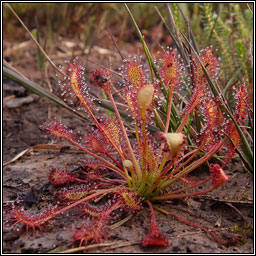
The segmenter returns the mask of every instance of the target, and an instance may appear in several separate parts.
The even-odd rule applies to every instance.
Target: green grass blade
[[[176,27],[172,16],[171,9],[170,9],[168,4],[165,4],[165,8],[166,7],[169,20],[169,22],[171,26],[175,32],[175,36],[171,29],[167,24],[164,18],[161,14],[157,7],[155,8],[158,14],[162,21],[169,33],[178,51],[181,55],[185,63],[188,64],[188,58],[185,53],[181,43],[179,40],[178,33],[178,31]]]
[[[144,40],[144,38],[133,16],[130,10],[126,4],[124,4],[130,16],[136,31],[142,44],[150,66],[153,70],[157,79],[161,80],[159,73],[155,64],[154,63],[153,59],[149,50]],[[160,85],[163,92],[165,96],[167,96],[167,92],[163,83],[164,82],[160,82]]]
[[[177,2],[177,6],[187,26],[189,34],[191,38],[193,46],[197,53],[199,53],[199,49],[196,42],[195,37],[192,30],[191,30],[189,22],[181,8]]]

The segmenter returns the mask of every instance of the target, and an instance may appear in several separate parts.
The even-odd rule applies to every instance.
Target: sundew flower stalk
[[[206,194],[220,187],[229,179],[224,170],[240,144],[239,135],[232,123],[219,109],[219,100],[208,90],[206,78],[200,64],[195,58],[191,58],[190,67],[190,73],[186,73],[177,51],[170,48],[164,52],[156,62],[159,70],[160,79],[149,79],[149,72],[142,63],[141,57],[136,56],[125,59],[121,69],[122,81],[118,83],[114,82],[113,74],[107,69],[92,70],[90,80],[85,79],[83,66],[76,60],[68,64],[65,71],[67,75],[61,83],[63,93],[68,101],[80,101],[76,107],[85,111],[95,124],[94,130],[87,130],[84,135],[80,132],[70,130],[59,121],[52,120],[43,125],[42,129],[50,136],[67,141],[95,159],[83,162],[83,167],[87,170],[78,175],[59,168],[53,168],[50,173],[49,180],[58,191],[55,198],[57,207],[52,210],[46,210],[40,215],[30,216],[19,209],[13,209],[11,216],[15,224],[24,223],[27,229],[31,227],[34,231],[56,216],[77,206],[81,206],[84,214],[91,216],[90,221],[82,224],[73,234],[73,240],[81,245],[100,242],[104,239],[104,231],[122,211],[131,214],[139,211],[143,202],[147,202],[152,215],[149,234],[142,239],[142,246],[153,245],[168,246],[169,242],[157,227],[152,204],[166,199],[185,198]],[[104,91],[113,107],[115,118],[111,118],[99,112],[88,90],[97,88]],[[247,118],[246,107],[245,103],[248,95],[245,82],[235,92],[235,97],[237,101],[235,117],[241,126]],[[219,61],[211,47],[200,52],[200,59],[213,79],[217,79],[219,66]],[[209,164],[209,178],[189,183],[186,177],[194,170],[208,161]],[[178,127],[169,126],[173,117],[172,105],[178,104],[186,98],[186,104],[176,118]],[[198,135],[194,132],[192,137],[189,132],[193,127],[193,121],[196,115],[201,117],[201,129]],[[132,118],[133,135],[128,134],[127,125],[121,117],[120,111],[124,112]],[[149,128],[149,124],[154,124],[156,113],[162,124],[162,129],[153,134]],[[101,201],[105,197],[109,198],[104,206],[97,207],[91,199],[97,199]],[[213,156],[223,155],[223,149],[229,149],[228,154],[224,156],[224,161],[212,160]],[[183,86],[187,82],[192,92],[189,97],[184,94]],[[113,87],[117,87],[122,97],[113,96]],[[167,98],[162,93],[160,83],[164,86],[167,93]],[[117,101],[124,106],[121,110]],[[92,205],[83,205],[89,201]],[[178,96],[183,92],[183,98]],[[97,225],[97,229],[90,228]],[[186,136],[190,136],[189,142]]]

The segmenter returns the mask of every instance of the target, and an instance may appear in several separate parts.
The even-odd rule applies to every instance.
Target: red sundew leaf
[[[79,104],[83,105],[86,109],[92,108],[91,99],[89,96],[87,84],[86,85],[84,73],[85,69],[76,61],[78,60],[74,60],[73,63],[68,63],[69,66],[66,68],[66,72],[68,75],[62,83],[63,84],[62,89],[68,98],[74,97],[78,98],[80,102]]]
[[[226,156],[225,157],[225,161],[223,165],[222,164],[222,168],[225,168],[227,165],[231,160],[235,154],[236,152],[235,148],[232,143],[229,142],[227,149],[228,152]]]
[[[212,179],[212,185],[214,189],[215,189],[224,184],[224,183],[230,179],[230,177],[229,176],[225,174],[224,170],[217,164],[211,164],[210,167],[210,171]]]
[[[206,67],[207,71],[210,76],[215,74],[218,70],[219,66],[219,60],[215,55],[213,52],[212,47],[207,47],[202,53],[200,56],[200,58],[202,62]]]
[[[117,146],[118,147],[120,147],[121,138],[120,135],[120,131],[118,127],[113,120],[104,119],[104,120],[100,123],[101,129],[97,129],[92,133],[88,133],[86,137],[84,138],[86,143],[89,145],[86,145],[95,152],[98,153],[102,153],[108,155],[111,153],[116,151],[116,150],[113,145],[113,144]]]
[[[57,193],[56,192],[55,198],[59,203],[64,205],[68,203],[69,202],[76,201],[83,198],[88,195],[91,190],[96,189],[97,185],[93,186],[90,184],[86,185],[75,186],[71,188],[64,188]]]
[[[25,224],[26,228],[26,232],[28,233],[28,230],[30,226],[33,230],[33,233],[37,232],[36,231],[36,226],[41,232],[41,226],[45,224],[47,222],[52,218],[53,218],[57,209],[53,207],[48,207],[47,209],[42,212],[38,214],[29,214],[24,212],[24,209],[20,208],[13,208],[10,214],[12,220],[16,222],[11,226],[21,223]]]
[[[188,178],[180,178],[180,179],[183,183],[190,184],[196,184],[196,181],[194,179]]]
[[[242,122],[247,118],[248,112],[248,95],[247,86],[244,82],[243,84],[238,87],[239,88],[234,88],[235,94],[234,92],[234,97],[236,100],[236,104],[234,116],[238,122]]]
[[[163,64],[160,70],[160,73],[164,80],[164,83],[168,86],[172,87],[174,89],[181,81],[181,64],[178,58],[176,49],[174,49],[169,52],[167,52],[162,55],[163,63]]]
[[[226,133],[230,136],[229,137],[231,140],[234,148],[237,148],[240,144],[240,137],[238,132],[234,124],[232,123],[230,123],[230,125]]]
[[[143,238],[141,242],[141,244],[143,247],[152,246],[157,246],[168,247],[169,245],[168,239],[160,233],[159,232],[157,233],[151,233],[144,237]]]
[[[219,104],[217,104],[212,100],[208,99],[204,107],[205,107],[205,113],[204,117],[207,121],[208,125],[209,125],[211,130],[215,127],[219,127],[220,125],[220,118],[221,112],[219,106]]]
[[[81,229],[76,229],[73,235],[73,242],[80,241],[79,246],[80,246],[84,243],[85,245],[102,242],[106,239],[106,233],[108,232],[108,228],[106,224],[106,220],[107,221],[110,214],[121,205],[121,200],[120,200],[104,210],[103,211],[99,218],[95,219],[95,217],[92,222],[84,224],[79,228]]]
[[[197,107],[199,103],[202,96],[203,92],[201,87],[195,87],[192,91],[192,95],[190,101],[185,107],[182,112],[182,116],[183,116],[187,115],[193,111],[195,107]]]
[[[101,174],[98,170],[97,173],[94,169],[93,171],[83,172],[84,176],[86,180],[96,181],[100,181],[104,180],[104,178],[103,174]]]
[[[219,107],[220,104],[215,102],[211,97],[208,97],[204,100],[200,101],[200,108],[204,121],[204,125],[201,130],[200,133],[201,134],[199,139],[198,144],[202,146],[205,151],[209,151],[212,146],[216,143],[216,139],[219,139],[222,134],[221,130],[222,128],[221,126],[223,119],[221,111]]]
[[[150,170],[154,170],[156,166],[156,156],[154,146],[152,142],[153,141],[148,140],[147,139],[146,144],[142,140],[140,148],[140,153],[142,157],[143,161],[143,166],[148,169]]]
[[[98,217],[102,216],[105,212],[106,211],[106,207],[102,207],[101,205],[101,207],[93,205],[91,205],[87,203],[81,206],[81,216],[87,214],[93,217]]]
[[[99,134],[99,133],[100,132],[95,132],[91,135],[89,135],[88,134],[87,139],[89,142],[90,147],[94,152],[101,153],[105,153],[108,151],[105,148],[105,147],[108,143],[109,142],[105,140],[103,136],[98,136],[102,134]]]
[[[73,140],[75,136],[74,135],[73,131],[69,131],[63,124],[57,121],[53,120],[49,122],[48,122],[41,126],[41,129],[47,134],[45,135],[50,135],[56,138],[60,138],[68,140]]]
[[[106,240],[106,235],[105,235],[107,230],[106,229],[103,225],[104,224],[99,224],[98,222],[94,221],[91,223],[84,224],[79,228],[75,229],[72,236],[74,244],[75,242],[79,242],[79,247],[83,245],[84,244],[85,246],[89,244],[98,243],[103,242],[105,238]]]
[[[62,185],[67,183],[72,182],[76,180],[76,178],[71,175],[66,171],[68,170],[62,170],[54,168],[51,171],[49,176],[49,180],[52,184],[57,185]]]
[[[104,133],[102,133],[103,136],[110,140],[118,147],[120,147],[121,143],[120,129],[119,128],[115,122],[114,120],[110,119],[104,119],[100,124]]]
[[[236,151],[236,150],[239,146],[241,142],[241,139],[239,134],[234,124],[230,121],[231,122],[228,122],[226,134],[229,136],[230,141],[227,142],[227,154],[225,160],[225,162],[222,167],[223,168],[228,164],[233,157]]]
[[[132,113],[133,117],[136,117],[138,114],[138,110],[136,106],[137,106],[137,90],[127,89],[126,96],[126,100],[131,113]]]
[[[135,60],[131,58],[126,64],[126,71],[129,82],[135,87],[138,88],[142,86],[144,81],[144,77],[142,68],[139,61]]]
[[[151,218],[150,231],[147,235],[142,238],[141,244],[143,247],[152,246],[161,246],[165,247],[169,246],[169,244],[168,240],[159,230],[157,226],[155,215],[152,204],[148,201],[145,201],[148,203],[151,213]]]
[[[219,69],[219,60],[215,55],[211,47],[208,47],[202,51],[200,55],[200,59],[203,64],[205,67],[210,77],[215,77]],[[204,76],[204,72],[200,64],[196,59],[195,63],[195,77],[194,79],[197,86],[201,86],[207,83],[207,78]]]
[[[122,198],[123,196],[124,204],[128,209],[129,209],[133,211],[137,211],[140,210],[141,204],[141,200],[139,199],[137,199],[138,194],[135,192],[123,191],[125,192],[121,192]]]
[[[103,169],[107,169],[108,167],[107,165],[101,162],[97,161],[87,160],[89,161],[84,161],[82,164],[83,168],[87,168],[95,170],[97,170],[101,168]]]
[[[253,84],[247,84],[248,99],[247,103],[250,108],[253,109],[254,95],[254,88]]]

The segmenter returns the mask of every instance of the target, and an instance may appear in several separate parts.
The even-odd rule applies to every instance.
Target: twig
[[[133,245],[140,244],[140,242],[122,242],[124,243],[117,244],[107,249],[110,250],[122,247]]]
[[[77,247],[79,248],[74,248],[66,250],[59,252],[60,253],[72,253],[80,251],[88,250],[94,248],[100,247],[104,247],[113,246],[109,248],[109,250],[122,247],[128,246],[136,244],[138,244],[138,242],[125,242],[117,244],[118,243],[113,242],[113,243],[96,244],[95,244],[87,246]]]
[[[199,49],[196,42],[193,32],[191,29],[189,22],[181,8],[177,2],[177,6],[187,26],[189,34],[189,36],[191,36],[192,41],[194,45],[196,52],[199,53]]]
[[[130,219],[133,215],[131,213],[130,215],[118,222],[114,224],[109,227],[110,229],[111,230],[112,230],[122,225]]]
[[[186,56],[183,49],[181,45],[180,46],[179,38],[175,38],[174,34],[173,33],[167,24],[157,7],[155,7],[156,10],[163,23],[168,31],[173,40],[174,43],[176,47],[182,56],[185,62],[188,63],[187,60]]]
[[[17,155],[9,161],[8,162],[4,162],[3,165],[4,166],[6,166],[14,162],[20,158],[28,152],[32,151],[31,150],[31,148],[28,148],[24,150]]]
[[[12,8],[8,3],[3,4],[11,10],[11,11],[19,21],[24,28],[28,33],[31,38],[35,43],[43,54],[53,67],[55,69],[60,73],[65,76],[67,75],[62,71],[55,65],[47,54],[43,49],[36,39],[34,37],[32,34],[23,22]]]
[[[110,30],[108,26],[107,29],[107,30],[112,40],[113,41],[116,48],[119,54],[122,59],[123,60],[124,60],[124,56],[122,54],[118,46],[116,41],[113,36],[112,32]]]
[[[230,203],[226,203],[226,205],[227,205],[233,209],[245,222],[246,220],[246,219],[242,213],[234,206]]]
[[[174,236],[170,236],[170,238],[177,238],[187,236],[191,236],[197,234],[204,233],[204,231],[200,230],[198,231],[183,233],[179,235]],[[223,231],[233,229],[233,227],[228,227],[226,228],[221,228],[209,229],[209,232]]]
[[[199,197],[194,197],[194,199],[200,200],[204,199],[209,200],[220,202],[234,204],[238,204],[253,205],[253,200],[243,201],[238,200],[234,200],[220,199],[209,196],[205,196],[203,195]]]
[[[87,250],[94,248],[100,247],[104,247],[113,245],[115,243],[107,243],[103,244],[96,244],[85,246],[83,246],[79,247],[66,250],[58,252],[59,253],[72,253],[80,251]]]

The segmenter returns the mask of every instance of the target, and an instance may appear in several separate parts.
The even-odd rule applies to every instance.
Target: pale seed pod
[[[146,86],[141,88],[138,93],[138,101],[137,99],[138,105],[138,109],[140,114],[143,120],[146,116],[146,111],[149,107],[151,104],[153,97],[154,92],[154,88],[153,85],[148,85]]]
[[[128,168],[128,169],[133,168],[133,164],[129,159],[128,161],[127,159],[123,161],[123,167]]]
[[[164,133],[163,135],[165,138],[170,150],[172,157],[174,157],[180,153],[181,151],[184,140],[184,135],[181,133]]]

